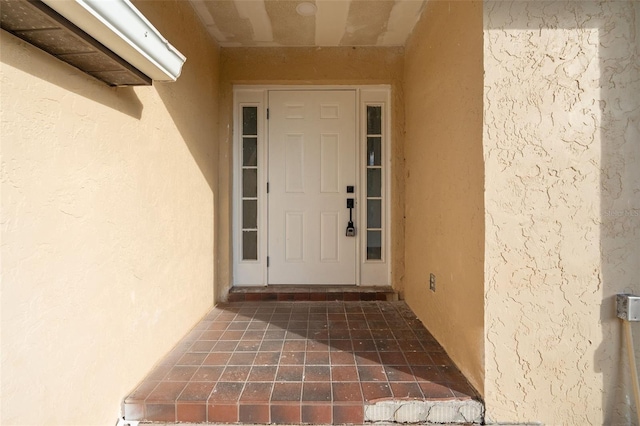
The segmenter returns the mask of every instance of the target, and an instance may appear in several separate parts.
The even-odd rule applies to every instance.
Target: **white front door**
[[[355,194],[347,192],[347,186],[357,186],[356,93],[352,90],[330,91],[270,91],[268,97],[269,116],[268,127],[268,247],[269,265],[267,271],[269,284],[356,284],[356,238],[344,235],[350,218],[346,198],[354,198]],[[357,217],[354,208],[353,219]]]

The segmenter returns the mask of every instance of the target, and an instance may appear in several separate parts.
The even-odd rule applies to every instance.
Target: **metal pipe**
[[[623,326],[625,333],[627,351],[631,373],[632,385],[634,393],[635,400],[636,414],[638,421],[639,426],[640,424],[640,387],[634,351],[632,331],[631,326],[631,322],[623,320]]]
[[[635,405],[638,424],[640,426],[640,388],[636,363],[635,358],[632,332],[631,327],[631,322],[636,322],[640,321],[640,297],[632,294],[618,294],[616,298],[617,306],[617,316],[622,320],[626,343],[628,359],[631,372],[631,378],[635,401]]]

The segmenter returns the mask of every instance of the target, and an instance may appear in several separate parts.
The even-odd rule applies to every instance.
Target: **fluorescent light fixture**
[[[150,22],[137,10],[129,0],[41,0],[54,10],[153,80],[168,81],[175,81],[179,76],[186,58],[166,40]]]

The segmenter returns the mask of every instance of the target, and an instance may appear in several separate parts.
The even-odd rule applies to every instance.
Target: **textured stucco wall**
[[[438,340],[476,388],[482,393],[484,368],[483,363],[483,254],[484,248],[482,126],[482,2],[437,1],[428,3],[407,47],[405,62],[405,96],[406,220],[405,295],[407,302]],[[429,273],[436,275],[436,292],[429,291]]]
[[[392,89],[392,166],[391,187],[392,223],[391,227],[392,283],[396,288],[401,289],[403,280],[404,262],[403,250],[404,244],[403,212],[404,196],[403,173],[403,106],[402,79],[404,50],[400,48],[350,47],[331,48],[221,48],[220,104],[220,164],[220,214],[225,216],[219,222],[218,236],[220,248],[217,252],[218,286],[216,296],[218,300],[225,297],[227,290],[223,285],[232,283],[231,234],[232,155],[233,140],[232,136],[233,84],[312,85],[345,85],[390,84]]]
[[[113,89],[0,30],[0,72],[2,183],[1,309],[2,343],[1,425],[115,425],[122,399],[213,304],[214,204],[217,154],[216,139],[218,49],[204,32],[189,5],[178,1],[140,2],[140,9],[188,59],[178,83],[157,83],[152,87]]]
[[[615,317],[613,294],[629,291],[640,292],[640,3],[630,1],[592,2],[485,1],[484,10],[485,123],[484,132],[486,231],[485,295],[486,372],[485,396],[488,419],[499,421],[539,421],[549,425],[572,424],[635,425],[630,405],[629,371],[624,358],[619,321]]]

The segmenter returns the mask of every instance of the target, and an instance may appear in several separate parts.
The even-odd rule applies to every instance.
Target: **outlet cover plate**
[[[640,296],[629,294],[618,294],[616,300],[617,298],[617,316],[622,319],[628,321],[640,321]]]

